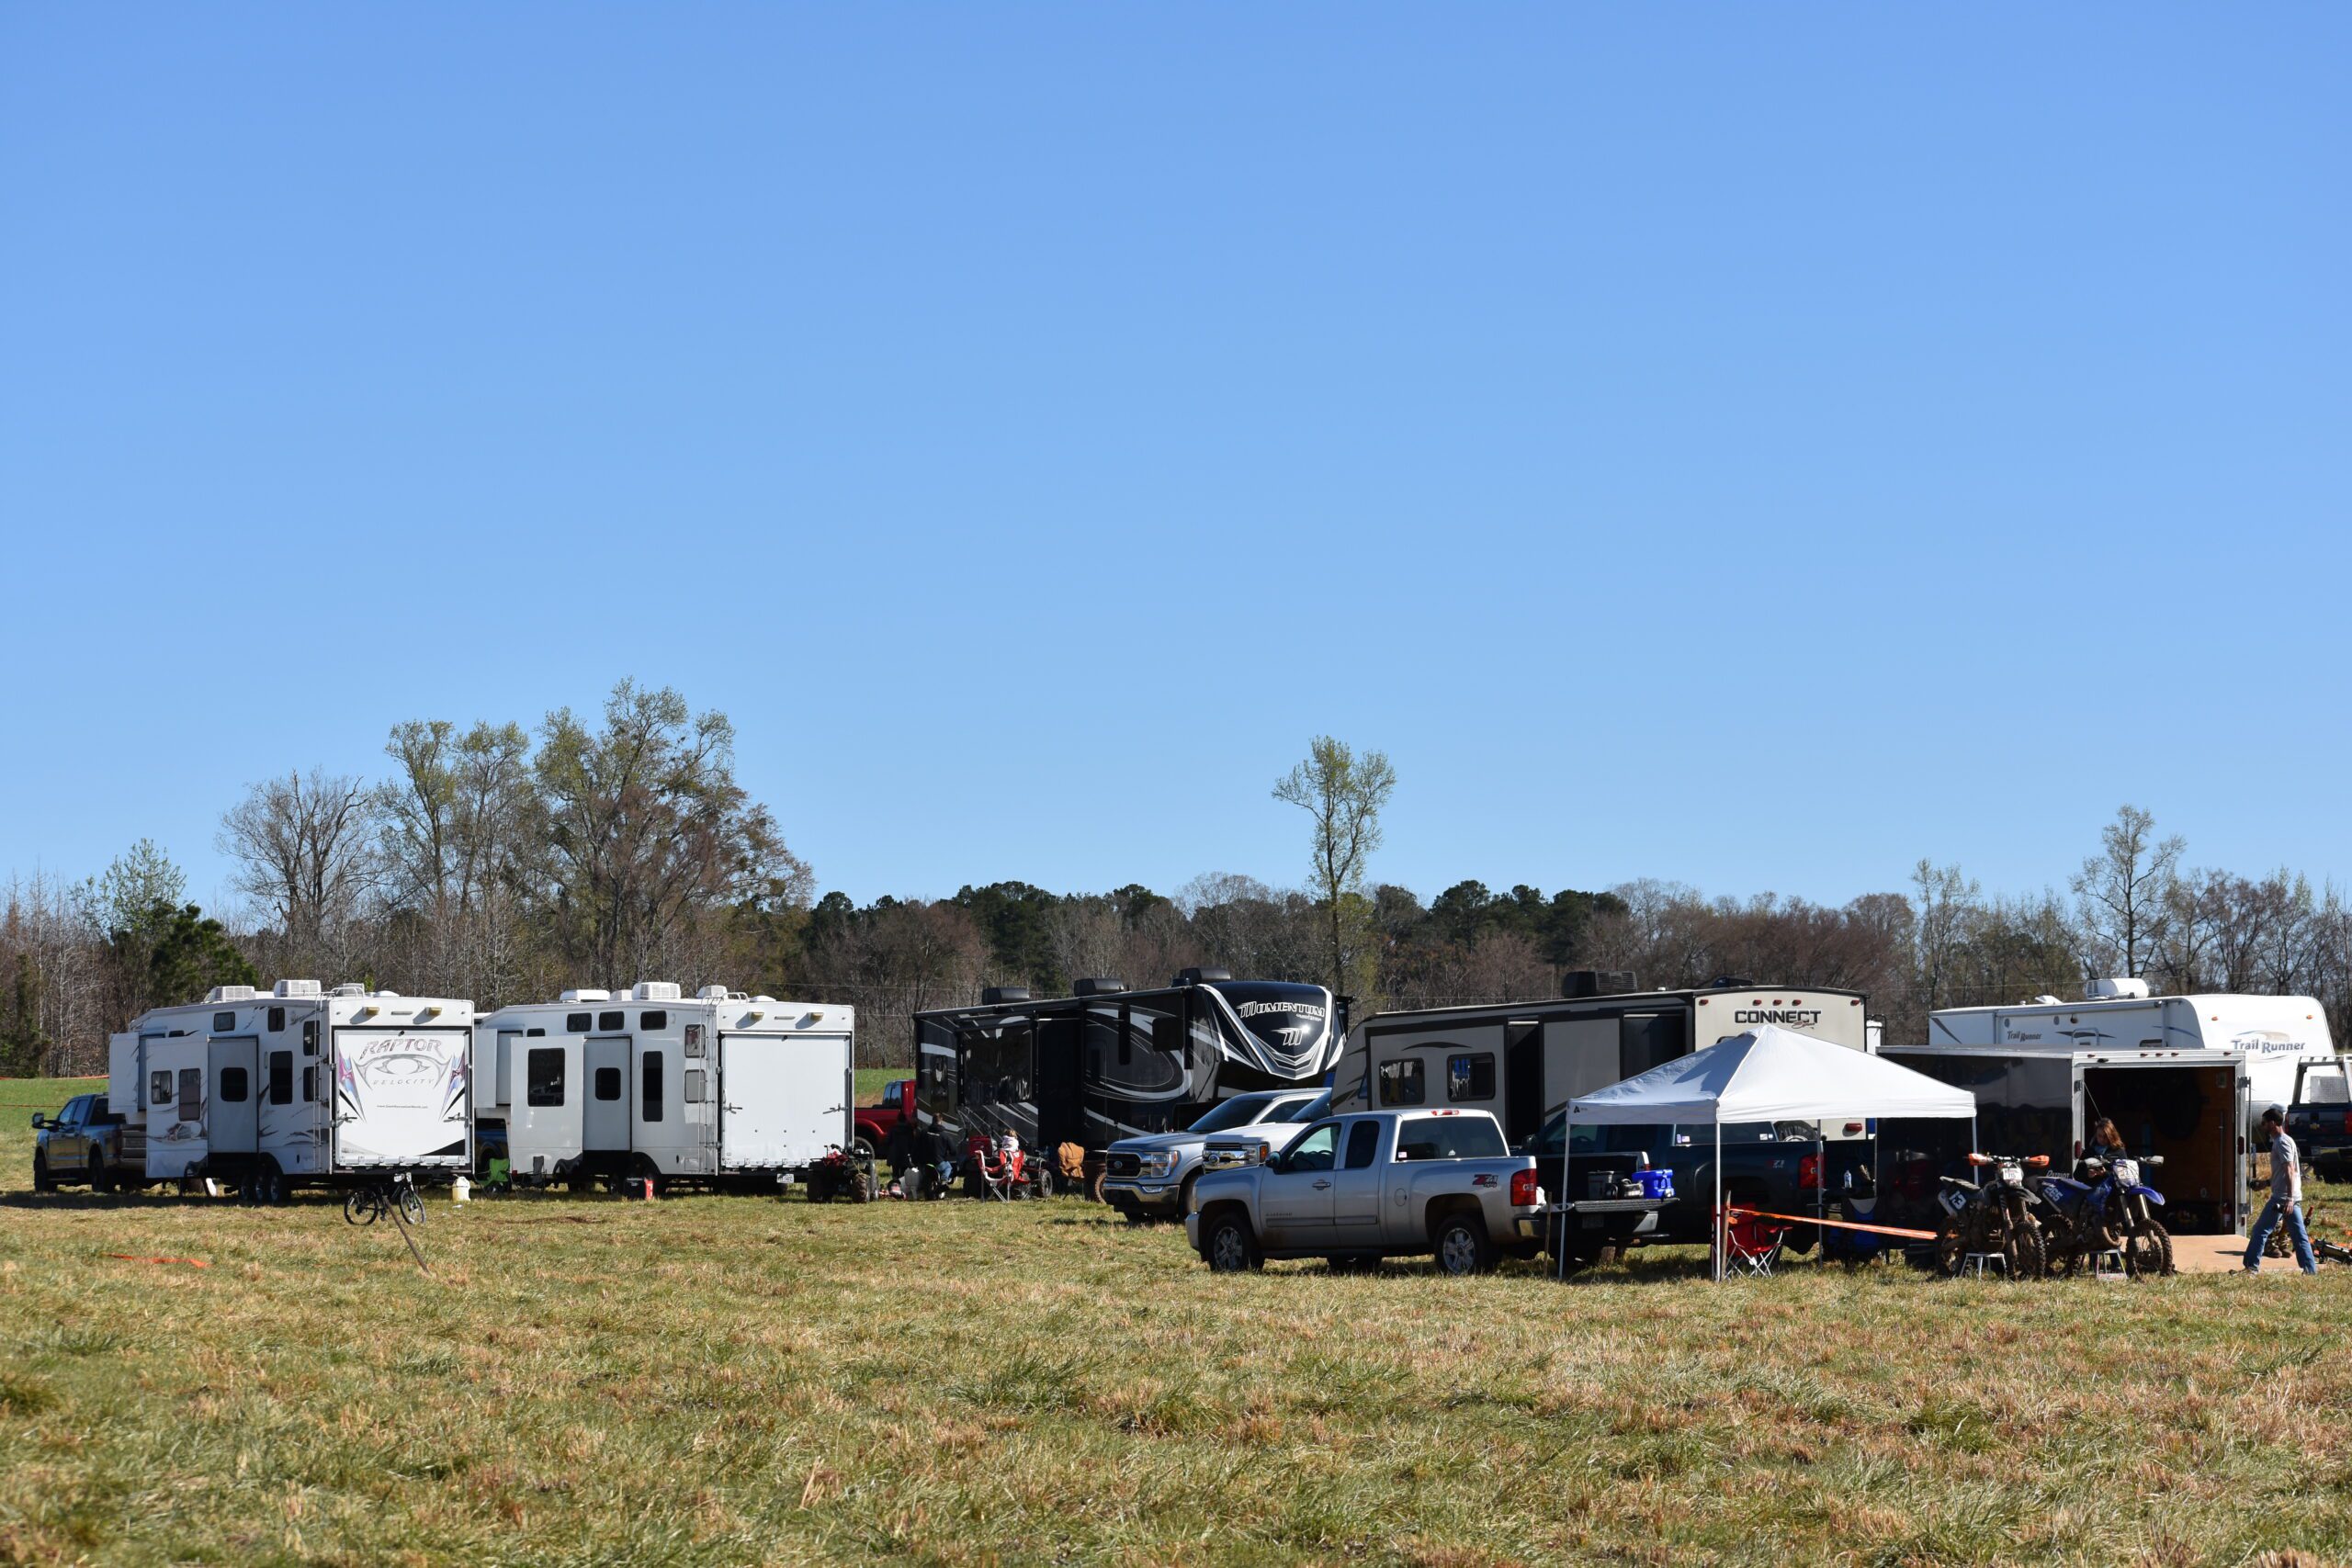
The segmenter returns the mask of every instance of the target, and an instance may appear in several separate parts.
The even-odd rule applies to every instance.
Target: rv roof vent
[[[340,998],[358,997],[366,994],[366,988],[362,984],[345,982],[338,985],[332,990],[331,995]]]
[[[1592,970],[1570,970],[1562,974],[1561,995],[1565,999],[1580,999],[1600,994],[1600,972]]]
[[[2115,977],[2092,979],[2086,988],[2086,1000],[2103,1000],[2147,998],[2150,994],[2149,985],[2144,979]]]
[[[1027,987],[983,987],[981,994],[981,1006],[990,1006],[1010,1003],[1026,1002],[1032,998]]]
[[[401,995],[396,991],[386,989],[379,989],[366,994],[379,998],[398,999]]]
[[[772,1004],[775,1002],[775,998],[763,993],[748,998],[748,1000],[758,1003],[765,1003]]]
[[[1218,967],[1189,967],[1181,971],[1172,983],[1178,987],[1192,986],[1214,982],[1230,981],[1233,976],[1228,969]]]
[[[274,995],[280,998],[318,998],[322,994],[321,983],[313,979],[281,979],[274,986]]]
[[[207,995],[208,1003],[230,1003],[253,1000],[257,993],[254,987],[247,985],[232,985],[213,987]]]
[[[725,1000],[741,994],[731,993],[722,985],[708,985],[698,989],[695,998],[706,1000]]]
[[[2037,995],[2032,1000],[2032,1005],[2044,1005],[2051,1006],[2063,1005],[2062,998],[2045,993]]]
[[[611,991],[602,988],[578,988],[562,992],[560,998],[561,1001],[601,1002],[611,999]]]
[[[1710,988],[1722,989],[1755,989],[1755,983],[1747,977],[1728,974],[1715,976],[1710,983]]]
[[[676,983],[640,981],[631,989],[630,999],[639,1001],[662,1001],[681,999],[681,988]]]
[[[1080,998],[1122,993],[1127,988],[1123,978],[1110,976],[1079,978],[1074,985],[1074,994]]]

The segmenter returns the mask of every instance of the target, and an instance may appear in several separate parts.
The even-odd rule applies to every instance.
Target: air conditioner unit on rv
[[[2091,979],[2086,988],[2086,1000],[2143,999],[2150,996],[2150,987],[2144,979],[2119,977]]]
[[[322,996],[322,983],[314,979],[281,979],[275,984],[274,996],[285,999],[315,999]]]
[[[696,998],[704,1000],[727,1000],[730,994],[723,985],[709,985],[702,987],[696,992]]]
[[[220,1004],[253,1000],[257,993],[254,987],[246,985],[215,987],[207,994],[207,1003]]]
[[[559,1000],[562,1002],[603,1002],[610,999],[610,991],[595,988],[576,988],[561,991]]]
[[[640,981],[632,989],[631,999],[639,1001],[673,1001],[681,999],[681,988],[677,983]]]

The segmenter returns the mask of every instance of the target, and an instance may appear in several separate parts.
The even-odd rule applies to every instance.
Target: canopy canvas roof
[[[1829,1119],[1854,1116],[1886,1118],[1973,1118],[1978,1111],[1973,1095],[1885,1059],[1772,1025],[1765,1024],[1568,1102],[1570,1124],[1679,1124]]]

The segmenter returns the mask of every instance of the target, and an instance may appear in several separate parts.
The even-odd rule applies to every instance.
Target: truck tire
[[[1198,1174],[1197,1170],[1184,1179],[1180,1188],[1179,1201],[1174,1213],[1174,1222],[1181,1226],[1192,1211]]]
[[[1450,1277],[1463,1277],[1491,1272],[1497,1265],[1496,1248],[1487,1233],[1482,1213],[1475,1214],[1458,1211],[1443,1214],[1433,1228],[1432,1253],[1438,1271]]]
[[[116,1181],[102,1154],[94,1150],[89,1157],[87,1175],[88,1182],[93,1193],[110,1194],[116,1190]]]
[[[1226,1273],[1251,1271],[1262,1268],[1263,1256],[1246,1214],[1228,1210],[1209,1222],[1201,1243],[1202,1255],[1214,1272]]]
[[[50,1173],[44,1152],[36,1151],[32,1164],[33,1190],[37,1193],[55,1192],[57,1184]]]

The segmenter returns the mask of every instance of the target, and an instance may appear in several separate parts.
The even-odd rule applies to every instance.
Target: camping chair
[[[1725,1273],[1742,1272],[1755,1277],[1770,1277],[1782,1250],[1789,1226],[1783,1223],[1766,1219],[1746,1211],[1727,1208],[1721,1233],[1724,1238]]]
[[[1026,1182],[1026,1156],[1013,1137],[1008,1134],[999,1146],[981,1149],[977,1159],[987,1197],[1001,1201],[1012,1199]]]

